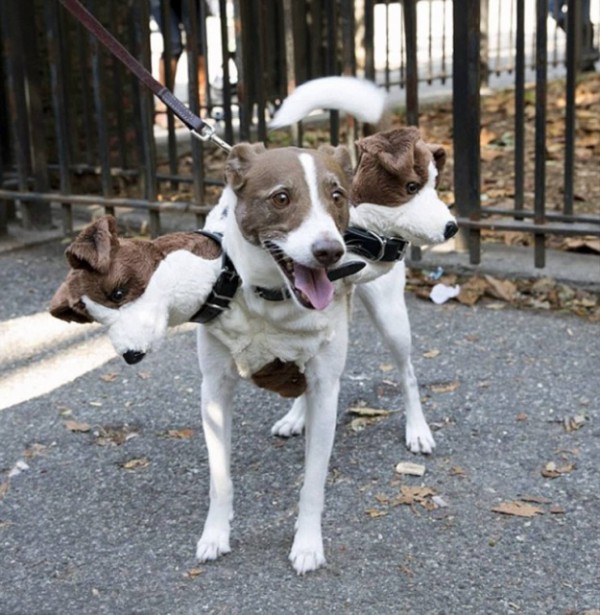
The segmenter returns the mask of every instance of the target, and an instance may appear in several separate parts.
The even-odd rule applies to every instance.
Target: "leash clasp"
[[[231,151],[232,147],[217,135],[215,127],[203,122],[201,126],[197,129],[195,128],[190,130],[192,135],[204,143],[211,141],[227,152]]]

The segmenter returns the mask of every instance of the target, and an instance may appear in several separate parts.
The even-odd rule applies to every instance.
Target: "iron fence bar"
[[[546,212],[545,219],[549,221],[572,223],[580,222],[598,226],[600,231],[600,216],[588,215],[569,215],[560,213]],[[507,208],[495,207],[486,207],[482,209],[482,216],[494,215],[498,215],[519,220],[536,217],[535,211],[531,210],[524,210],[520,211],[517,217],[514,212]]]
[[[118,207],[145,210],[150,210],[163,213],[167,212],[194,213],[198,215],[207,215],[213,206],[200,206],[193,202],[149,201],[145,199],[138,199],[119,197],[107,197],[96,195],[82,195],[55,193],[46,193],[27,191],[13,191],[0,189],[0,199],[14,199],[27,202],[32,201],[49,204],[57,202],[88,206],[100,206],[106,210],[113,210]]]
[[[524,207],[524,182],[525,160],[525,56],[525,0],[516,0],[516,48],[515,79],[515,113],[514,128],[515,132],[514,163],[515,180],[514,185],[515,190],[514,203],[514,208],[516,212],[522,211]]]
[[[229,42],[229,36],[227,20],[227,4],[226,0],[219,0],[219,6],[220,25],[221,45],[221,50],[223,62],[222,71],[223,69],[223,83],[222,98],[225,127],[224,137],[226,142],[233,143],[234,138],[233,131],[232,100],[229,61],[230,57]]]
[[[581,4],[578,0],[568,0],[567,36],[567,73],[565,97],[566,101],[565,124],[564,185],[564,191],[563,212],[568,215],[573,215],[574,189],[575,125],[575,100],[576,78],[581,55],[578,51],[581,47],[577,44],[580,31],[580,24],[582,23]]]
[[[480,31],[480,0],[465,0],[459,3],[455,0],[453,4],[453,106],[454,150],[455,154],[454,167],[455,200],[460,217],[473,221],[479,221],[481,207],[480,190],[481,181],[480,158],[480,64],[479,53]],[[480,263],[480,233],[476,226],[468,227],[468,233],[459,233],[457,243],[458,249],[469,249],[471,264]]]
[[[326,0],[325,21],[326,19],[326,73],[329,75],[338,75],[337,50],[337,19],[336,0]],[[339,140],[340,124],[338,111],[330,111],[330,122],[329,127],[331,144],[335,146],[339,145]]]
[[[472,229],[486,229],[498,231],[515,231],[531,233],[535,236],[560,235],[586,236],[599,234],[596,227],[580,223],[566,224],[561,224],[552,222],[548,222],[541,224],[515,220],[471,220],[467,218],[458,217],[457,219],[460,226]]]
[[[547,0],[536,0],[536,78],[535,91],[536,95],[535,104],[535,170],[534,209],[535,213],[534,221],[537,226],[544,226],[545,200],[545,186],[546,124],[547,84],[547,31],[546,27],[547,13]],[[536,267],[541,268],[545,267],[545,249],[544,234],[534,234],[534,263]]]
[[[418,54],[417,43],[417,15],[416,0],[405,0],[402,4],[404,15],[405,38],[406,50],[406,120],[409,125],[418,126],[419,120],[418,85],[419,81],[417,59]]]
[[[364,36],[365,58],[365,77],[371,81],[375,81],[375,69],[374,46],[374,0],[365,0],[364,5]]]
[[[157,23],[161,35],[163,40],[163,51],[159,63],[159,77],[164,79],[166,87],[175,92],[176,72],[177,62],[179,58],[174,58],[172,51],[172,30],[170,26],[171,14],[170,4],[169,0],[161,0],[159,7],[162,27]],[[168,161],[170,172],[174,175],[177,171],[177,140],[175,132],[175,117],[171,109],[165,105],[165,110],[167,122],[167,143]],[[162,103],[157,107],[156,101],[154,101],[155,107],[161,113],[163,112]],[[173,181],[171,188],[176,190],[177,184]]]
[[[197,11],[198,6],[196,0],[184,0],[184,15],[188,16],[185,25],[187,34],[186,49],[188,64],[188,102],[190,110],[199,117],[200,111],[198,65],[198,35],[199,15]],[[191,145],[192,165],[194,170],[192,183],[194,200],[199,205],[204,205],[204,167],[203,163],[204,149],[204,144],[196,139],[191,139]]]
[[[100,44],[92,34],[88,34],[88,37],[91,53],[92,82],[94,95],[94,99],[96,131],[98,138],[98,155],[101,171],[100,175],[103,195],[108,198],[112,197],[113,192],[110,161],[109,156],[109,142],[106,103],[104,96],[104,92],[106,87],[105,72],[102,64],[104,56],[100,48]],[[89,7],[94,13],[96,8],[95,2]],[[115,214],[110,208],[106,210],[106,214]]]
[[[55,131],[57,147],[60,188],[61,193],[71,193],[71,178],[69,169],[71,164],[69,147],[70,137],[67,109],[69,108],[66,101],[64,88],[65,78],[60,50],[60,23],[58,17],[58,4],[55,0],[44,4],[44,14],[47,36],[48,60],[50,71],[50,82]],[[72,209],[68,203],[63,203],[62,208],[62,223],[64,235],[69,236],[73,231],[73,224]]]
[[[111,73],[113,85],[110,92],[111,105],[116,121],[115,133],[121,137],[116,140],[116,150],[118,153],[119,166],[123,167],[127,167],[127,140],[121,136],[126,135],[126,128],[124,114],[123,95],[124,97],[123,67],[120,62],[116,62],[111,57]],[[117,6],[117,2],[111,1],[109,5],[108,20],[116,30],[118,23],[116,10]]]
[[[142,170],[144,197],[150,201],[157,201],[158,187],[156,174],[157,162],[156,146],[154,138],[154,130],[153,113],[154,103],[153,96],[147,87],[139,90],[139,113],[143,138],[146,146],[141,151]],[[141,2],[134,5],[131,10],[134,18],[133,26],[134,40],[134,45],[137,51],[139,61],[147,68],[151,65],[151,56],[149,34],[149,24],[150,18],[147,2]],[[149,225],[151,237],[157,237],[161,232],[160,217],[157,211],[149,210]]]

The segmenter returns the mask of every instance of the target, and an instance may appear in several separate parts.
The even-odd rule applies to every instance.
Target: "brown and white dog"
[[[438,197],[436,189],[447,156],[442,146],[424,143],[417,128],[400,128],[374,134],[357,142],[359,161],[352,181],[350,225],[369,230],[386,237],[402,237],[417,246],[442,243],[456,234],[458,227],[448,208]],[[406,414],[405,442],[409,450],[415,453],[431,453],[436,444],[422,410],[417,382],[411,360],[411,331],[404,295],[406,277],[404,261],[386,262],[367,260],[367,267],[347,280],[356,285],[356,293],[392,354],[398,367]],[[302,84],[286,99],[271,123],[271,127],[282,127],[303,119],[314,109],[333,108],[347,112],[366,122],[375,123],[381,119],[387,103],[385,93],[370,82],[349,77],[327,77]],[[303,399],[299,398],[286,415],[273,425],[273,435],[288,436],[301,433],[304,423]]]
[[[442,149],[424,144],[412,128],[363,141],[361,159],[351,188],[348,152],[343,149],[317,152],[287,148],[269,152],[261,146],[242,144],[233,148],[226,165],[227,184],[219,204],[206,224],[224,233],[223,247],[241,278],[241,286],[228,308],[218,318],[198,328],[198,354],[202,374],[202,413],[211,474],[210,505],[204,529],[196,550],[200,561],[211,560],[229,551],[230,520],[233,515],[233,488],[230,474],[231,414],[235,383],[241,376],[288,396],[299,396],[291,411],[273,429],[284,436],[306,428],[306,469],[290,560],[299,575],[319,567],[325,562],[321,533],[321,517],[327,468],[334,436],[339,379],[345,362],[350,296],[355,283],[375,323],[389,341],[407,385],[407,442],[412,451],[430,452],[434,442],[420,407],[418,392],[410,360],[410,333],[403,295],[403,267],[371,262],[353,278],[331,284],[327,274],[348,256],[342,237],[348,221],[386,235],[404,235],[417,243],[441,243],[455,228],[455,221],[435,193],[436,176],[444,161]],[[117,352],[135,361],[163,335],[166,327],[194,314],[222,267],[214,247],[209,250],[205,237],[200,239],[199,257],[182,247],[165,249],[146,241],[147,247],[116,238],[110,221],[102,220],[85,231],[68,251],[69,262],[75,268],[56,294],[50,310],[57,317],[80,322],[90,318],[107,324]],[[363,182],[388,186],[384,204]],[[279,301],[266,300],[265,288],[271,295],[286,290],[290,298]],[[138,266],[145,250],[149,250],[149,267]],[[350,194],[361,200],[357,207],[348,208]],[[128,254],[141,250],[132,263]],[[415,199],[423,206],[410,208]],[[85,252],[97,250],[97,257]]]

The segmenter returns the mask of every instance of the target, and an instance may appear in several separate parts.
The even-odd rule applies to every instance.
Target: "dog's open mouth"
[[[321,310],[327,307],[333,299],[334,293],[334,286],[328,277],[326,268],[309,268],[293,260],[284,254],[276,244],[270,241],[265,241],[263,245],[272,256],[289,283],[291,290],[302,305],[309,309]]]

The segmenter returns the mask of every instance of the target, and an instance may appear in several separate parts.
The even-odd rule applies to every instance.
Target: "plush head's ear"
[[[112,254],[119,246],[116,220],[111,216],[104,216],[83,229],[72,244],[67,248],[65,255],[72,269],[82,269],[104,273],[108,271]]]
[[[428,146],[433,156],[434,162],[438,172],[438,179],[445,165],[446,159],[446,152],[443,146],[438,144],[429,144]]]
[[[266,151],[265,146],[261,143],[254,144],[242,143],[234,146],[229,154],[226,164],[225,171],[226,182],[236,191],[242,188],[245,182],[245,175],[248,169],[256,158],[258,156]]]
[[[89,314],[81,298],[81,290],[80,277],[82,272],[79,270],[72,270],[53,296],[49,308],[51,315],[68,322],[87,323],[95,322]]]

